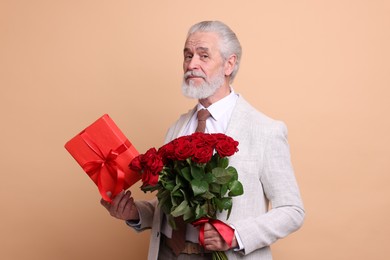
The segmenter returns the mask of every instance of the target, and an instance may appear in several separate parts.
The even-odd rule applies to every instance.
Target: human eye
[[[207,53],[202,53],[199,55],[202,60],[207,60],[209,58],[209,54]]]
[[[193,56],[191,53],[185,53],[184,55],[184,59],[187,61],[191,60]]]

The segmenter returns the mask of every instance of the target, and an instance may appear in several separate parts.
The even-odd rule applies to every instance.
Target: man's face
[[[184,49],[184,60],[183,64],[184,74],[182,89],[183,87],[183,93],[187,96],[200,99],[209,97],[225,82],[224,63],[219,50],[219,39],[217,33],[207,32],[196,32],[188,37]]]

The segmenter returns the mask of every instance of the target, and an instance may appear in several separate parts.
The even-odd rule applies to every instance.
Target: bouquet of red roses
[[[210,220],[215,221],[217,212],[228,211],[227,218],[229,218],[232,207],[232,197],[243,194],[243,187],[238,178],[238,174],[235,168],[229,165],[229,157],[238,151],[238,142],[226,135],[220,133],[216,134],[194,133],[194,134],[177,138],[158,149],[152,148],[145,153],[134,158],[129,165],[130,168],[142,174],[142,184],[141,188],[144,192],[157,190],[157,197],[161,208],[168,217],[170,225],[175,228],[174,217],[182,217],[185,222],[201,226],[200,235],[200,241],[202,245],[202,226]],[[217,259],[226,259],[226,255],[222,252],[214,252],[213,256]],[[232,232],[226,238],[221,234],[225,241],[231,244]],[[221,225],[221,221],[216,227]]]

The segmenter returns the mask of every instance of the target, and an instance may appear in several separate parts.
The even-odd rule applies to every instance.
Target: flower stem
[[[214,251],[212,254],[212,260],[228,260],[227,256],[226,256],[225,252],[221,251]]]

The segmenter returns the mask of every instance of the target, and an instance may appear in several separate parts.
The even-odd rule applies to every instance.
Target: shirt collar
[[[207,109],[215,120],[218,121],[228,109],[230,106],[234,106],[236,100],[238,96],[237,95],[234,91],[232,87],[231,86],[231,91],[229,95],[219,100],[208,107]],[[202,110],[200,109],[205,109],[205,107],[199,103],[198,103],[197,107],[197,111]]]

